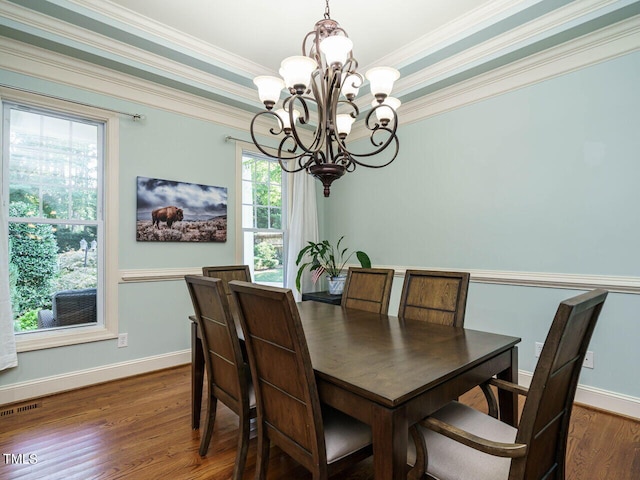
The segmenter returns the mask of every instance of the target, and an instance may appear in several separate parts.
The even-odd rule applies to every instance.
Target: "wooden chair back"
[[[222,285],[232,312],[235,318],[236,312],[236,308],[234,299],[229,288],[229,282],[235,280],[251,282],[251,273],[248,265],[227,265],[225,266],[207,266],[202,268],[203,275],[207,277],[218,278],[222,280]]]
[[[225,282],[218,278],[188,275],[185,278],[195,311],[195,321],[200,334],[200,340],[204,354],[207,377],[207,403],[205,429],[201,437],[199,452],[202,457],[206,455],[213,432],[216,416],[218,399],[239,416],[238,444],[232,480],[241,480],[244,472],[249,444],[250,430],[250,419],[256,416],[255,396],[249,369],[244,359],[239,340],[236,324],[232,316],[227,296],[224,291]]]
[[[345,283],[341,304],[343,307],[367,311],[386,315],[388,312],[392,283],[394,274],[394,269],[368,268],[362,268],[350,267],[348,273]]]
[[[451,272],[420,270],[406,270],[398,313],[398,317],[425,321],[440,324],[459,327],[463,327],[465,314],[470,274],[465,272]]]
[[[608,292],[601,290],[595,290],[567,300],[560,303],[537,364],[523,409],[515,443],[524,443],[528,444],[527,453],[524,457],[512,459],[509,480],[565,478],[565,459],[570,416],[580,373],[589,342]]]
[[[293,458],[311,471],[316,471],[319,464],[326,463],[326,457],[321,408],[313,369],[298,310],[291,290],[233,281],[229,284],[237,304],[256,392],[256,402],[258,413],[258,432],[260,453],[260,439],[266,437]]]
[[[212,394],[235,412],[239,413],[242,409],[249,409],[249,375],[242,354],[236,326],[231,313],[229,303],[223,287],[224,283],[221,279],[202,276],[188,275],[185,278],[191,297],[205,357],[205,366]]]
[[[229,301],[231,298],[231,292],[228,285],[230,281],[235,280],[251,282],[251,273],[248,265],[229,265],[225,266],[206,266],[202,268],[202,274],[207,277],[220,278],[223,282],[222,286]]]

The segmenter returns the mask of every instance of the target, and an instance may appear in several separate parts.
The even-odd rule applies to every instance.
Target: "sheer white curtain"
[[[0,205],[0,370],[17,366],[17,357],[10,298],[9,276],[8,255],[8,225],[4,206]]]
[[[292,289],[296,301],[301,301],[301,294],[297,290],[295,284],[297,273],[296,259],[299,251],[310,241],[318,242],[319,238],[316,193],[316,179],[303,171],[287,175],[293,178],[290,190],[289,229],[287,264],[287,277],[285,281],[285,287]],[[304,292],[313,290],[313,286],[309,277],[305,275],[302,280],[301,289]]]

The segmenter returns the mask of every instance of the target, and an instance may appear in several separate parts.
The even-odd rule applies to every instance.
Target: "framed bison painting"
[[[193,242],[225,242],[227,238],[227,188],[143,177],[137,177],[137,212],[136,241]]]

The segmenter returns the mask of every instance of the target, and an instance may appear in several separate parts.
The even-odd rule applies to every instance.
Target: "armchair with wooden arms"
[[[415,465],[408,478],[426,478],[442,480],[519,480],[564,479],[566,447],[571,411],[582,364],[595,326],[608,292],[603,290],[595,290],[561,302],[549,331],[529,389],[493,378],[482,388],[489,403],[490,416],[457,402],[451,402],[420,423],[418,428],[411,429],[418,452],[414,453],[410,442],[409,462]],[[518,429],[498,420],[496,399],[488,385],[526,396]]]

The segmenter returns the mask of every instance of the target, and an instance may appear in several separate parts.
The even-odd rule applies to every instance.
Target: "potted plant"
[[[319,242],[308,242],[308,245],[301,249],[298,255],[296,262],[298,269],[296,280],[296,287],[300,292],[302,274],[307,268],[313,274],[312,278],[314,283],[321,277],[323,273],[327,274],[329,281],[329,293],[334,294],[338,294],[342,293],[346,276],[342,272],[345,266],[350,259],[355,254],[360,263],[363,268],[371,268],[371,262],[369,257],[364,251],[355,251],[347,255],[348,248],[341,249],[341,243],[344,237],[343,235],[338,241],[335,247],[327,240]],[[303,259],[311,260],[303,263]]]

